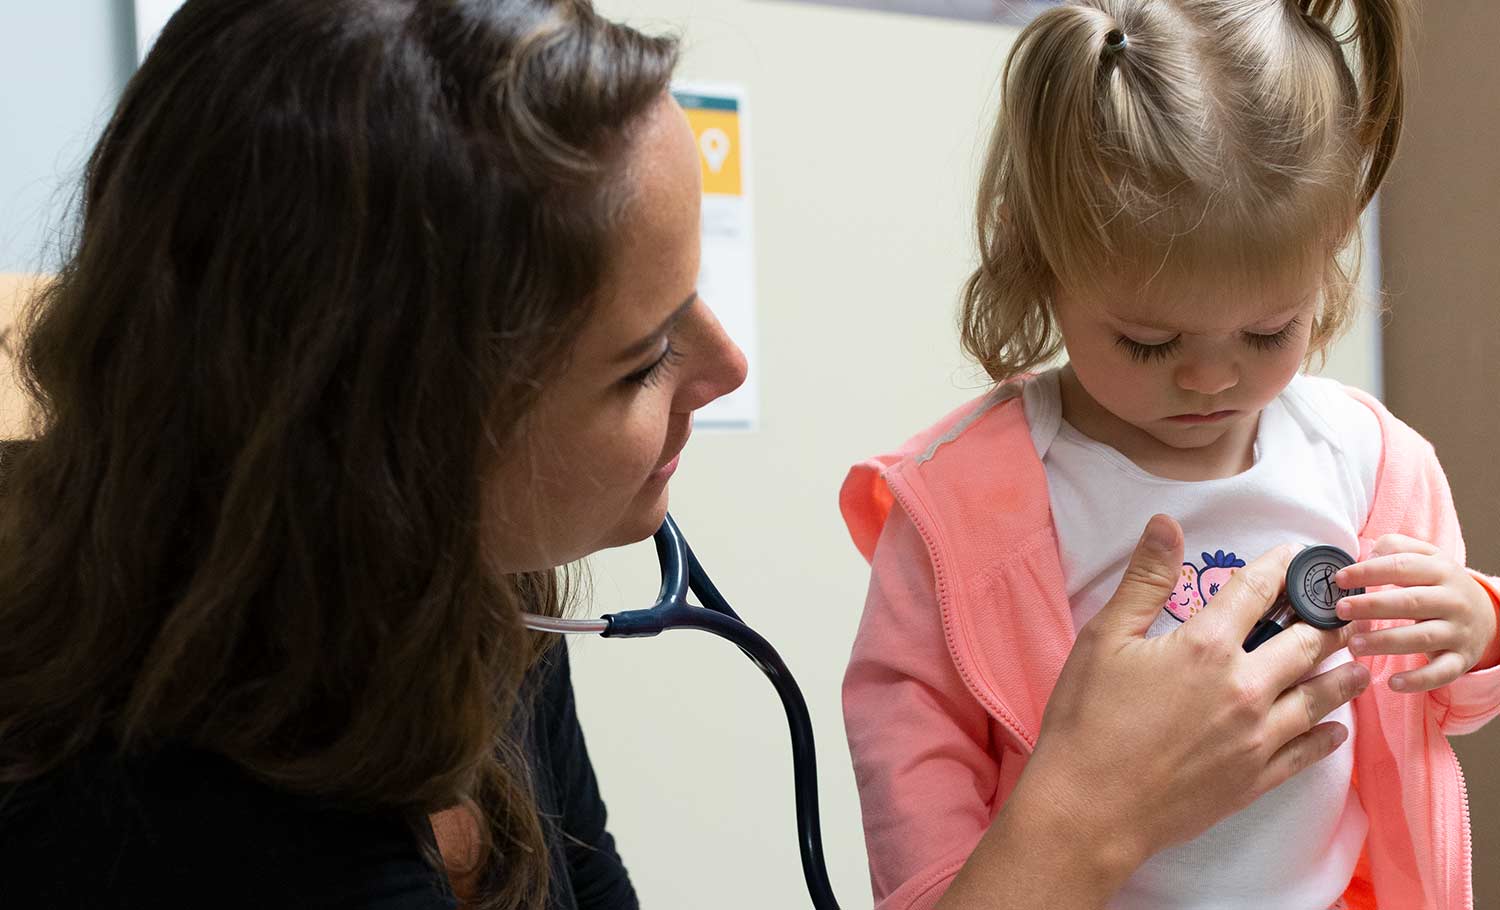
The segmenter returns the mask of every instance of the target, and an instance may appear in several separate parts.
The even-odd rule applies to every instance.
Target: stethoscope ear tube
[[[1328,544],[1306,547],[1293,558],[1287,570],[1285,590],[1252,630],[1242,646],[1247,652],[1252,651],[1299,619],[1320,629],[1329,630],[1347,625],[1348,621],[1337,617],[1336,604],[1345,597],[1364,593],[1364,588],[1341,589],[1333,579],[1337,572],[1355,563],[1354,558],[1340,548]]]
[[[1246,652],[1251,652],[1282,631],[1297,618],[1289,599],[1282,595],[1257,623],[1243,643],[1243,647]]]
[[[698,629],[734,643],[768,678],[782,702],[792,743],[795,811],[804,879],[815,910],[839,910],[828,875],[822,842],[814,733],[806,700],[782,657],[767,640],[743,622],[713,584],[670,514],[653,537],[663,578],[657,601],[652,607],[605,615],[603,637],[650,637],[672,629]],[[704,606],[695,606],[688,601],[688,591],[696,594]]]

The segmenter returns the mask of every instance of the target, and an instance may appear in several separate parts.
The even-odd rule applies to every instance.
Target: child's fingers
[[[1435,545],[1419,539],[1399,534],[1387,534],[1378,539],[1373,547],[1370,554],[1372,558],[1406,552],[1428,555],[1436,555],[1441,552]]]
[[[1345,597],[1335,606],[1338,618],[1349,620],[1414,619],[1421,620],[1448,616],[1454,607],[1462,605],[1459,596],[1446,586],[1419,586],[1394,588]]]
[[[1468,669],[1463,656],[1452,651],[1445,651],[1434,656],[1426,666],[1390,677],[1390,685],[1393,690],[1412,693],[1429,691],[1448,684],[1462,676]]]
[[[1462,646],[1463,640],[1460,631],[1449,622],[1434,620],[1404,626],[1357,633],[1349,641],[1349,651],[1356,656],[1409,654],[1425,654],[1453,650]]]
[[[1408,587],[1441,584],[1447,577],[1451,564],[1438,555],[1404,552],[1372,558],[1340,570],[1335,577],[1336,584],[1346,589],[1391,585]]]

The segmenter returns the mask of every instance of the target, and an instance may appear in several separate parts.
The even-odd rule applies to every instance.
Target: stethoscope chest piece
[[[1344,597],[1365,593],[1363,588],[1343,589],[1333,580],[1340,570],[1354,564],[1355,560],[1340,548],[1329,545],[1309,546],[1295,556],[1288,567],[1285,592],[1275,602],[1253,629],[1244,642],[1244,649],[1251,652],[1298,619],[1320,629],[1329,630],[1347,625],[1348,621],[1337,617],[1336,606]]]
[[[1306,548],[1294,557],[1288,568],[1286,590],[1294,610],[1300,619],[1320,629],[1334,629],[1346,625],[1348,621],[1337,617],[1335,610],[1337,603],[1345,597],[1364,593],[1364,588],[1342,589],[1333,579],[1340,570],[1356,563],[1350,555],[1338,547],[1327,545],[1319,545]]]

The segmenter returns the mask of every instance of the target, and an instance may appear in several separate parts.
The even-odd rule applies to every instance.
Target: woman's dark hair
[[[486,570],[481,539],[482,479],[522,431],[525,415],[575,339],[601,281],[630,185],[625,169],[632,130],[666,92],[676,45],[601,19],[586,0],[190,0],[172,19],[126,90],[87,165],[77,238],[65,266],[30,308],[19,366],[35,407],[37,441],[11,463],[0,523],[0,782],[32,779],[101,741],[127,755],[178,744],[218,752],[274,786],[352,806],[400,810],[411,818],[461,803],[478,809],[490,852],[484,907],[538,907],[545,891],[547,852],[513,738],[517,689],[535,653],[519,610],[555,611],[558,586],[551,573],[498,578]]]

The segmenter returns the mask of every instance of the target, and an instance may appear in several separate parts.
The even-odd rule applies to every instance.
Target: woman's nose
[[[691,411],[696,410],[740,387],[746,379],[748,366],[744,353],[727,334],[707,304],[699,299],[688,315],[692,328],[684,342],[688,373],[678,391],[678,410]]]

